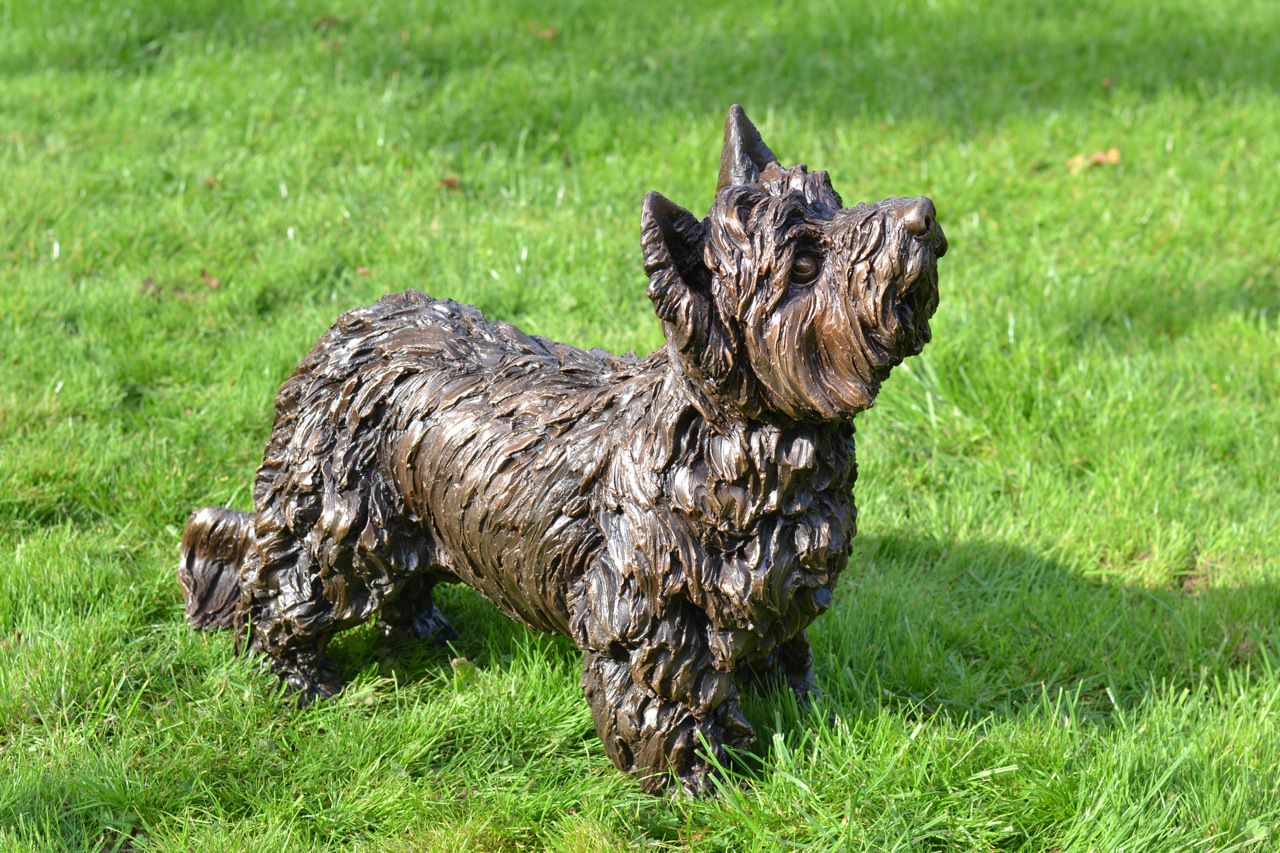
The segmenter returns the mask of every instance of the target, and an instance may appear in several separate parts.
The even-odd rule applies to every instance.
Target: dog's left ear
[[[645,271],[649,278],[648,294],[658,315],[668,327],[675,338],[675,343],[683,349],[693,340],[705,338],[713,310],[710,291],[710,275],[703,262],[704,225],[687,211],[655,191],[645,195],[642,212],[642,241]]]

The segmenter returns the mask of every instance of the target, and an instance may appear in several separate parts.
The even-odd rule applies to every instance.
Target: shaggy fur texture
[[[668,344],[647,358],[619,357],[530,336],[471,307],[409,291],[343,315],[279,391],[273,432],[255,482],[253,514],[209,507],[193,514],[184,533],[179,573],[192,626],[237,628],[304,699],[333,695],[342,681],[323,653],[330,636],[376,615],[386,633],[424,638],[453,636],[430,596],[437,582],[466,582],[514,620],[569,637],[585,651],[583,687],[609,757],[656,793],[674,778],[690,793],[706,790],[710,768],[700,738],[716,757],[755,738],[738,707],[736,678],[780,676],[805,700],[813,686],[805,627],[828,606],[855,533],[853,415],[871,405],[890,368],[923,348],[937,301],[936,262],[947,246],[928,199],[896,199],[845,209],[824,173],[781,167],[737,106],[729,114],[717,197],[701,221],[654,192],[645,198],[641,225],[649,292]]]

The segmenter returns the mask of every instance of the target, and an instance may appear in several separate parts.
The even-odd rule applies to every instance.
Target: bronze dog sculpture
[[[568,636],[585,652],[582,684],[607,754],[651,792],[663,791],[674,774],[689,793],[708,789],[713,756],[751,744],[755,734],[740,711],[735,678],[781,677],[804,702],[812,689],[811,654],[804,628],[828,607],[855,532],[853,415],[869,407],[892,367],[924,348],[938,297],[936,263],[948,247],[928,198],[894,199],[844,209],[825,172],[782,167],[737,105],[729,112],[716,199],[702,221],[655,192],[643,200],[642,238],[649,297],[663,324],[666,345],[645,359],[586,350],[527,335],[468,306],[409,291],[342,315],[278,392],[274,428],[255,480],[252,514],[211,507],[193,513],[184,531],[179,574],[193,627],[236,627],[304,700],[337,693],[341,677],[323,653],[329,637],[376,614],[386,634],[422,638],[456,636],[431,601],[435,583],[464,582],[523,624]]]

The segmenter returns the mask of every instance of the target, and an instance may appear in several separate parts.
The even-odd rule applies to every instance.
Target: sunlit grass
[[[618,9],[609,4],[201,3],[0,3],[0,849],[623,849],[636,845],[705,849],[1273,849],[1280,841],[1280,278],[1279,21],[1269,3],[777,4]],[[302,712],[224,637],[187,630],[173,573],[180,524],[195,506],[246,505],[278,385],[339,312],[408,286],[467,302],[529,331],[586,346],[649,352],[662,338],[645,298],[638,243],[640,197],[654,188],[701,214],[714,191],[721,119],[740,100],[781,158],[827,169],[846,200],[930,194],[950,238],[933,344],[896,373],[859,425],[859,539],[832,611],[813,627],[822,700],[805,714],[780,695],[747,701],[762,739],[721,797],[703,802],[650,800],[606,761],[581,697],[574,649],[514,625],[465,588],[443,597],[475,672],[455,674],[447,653],[424,649],[384,661],[367,629],[336,643],[351,685],[339,699]],[[1115,147],[1121,162],[1070,171],[1069,159]]]

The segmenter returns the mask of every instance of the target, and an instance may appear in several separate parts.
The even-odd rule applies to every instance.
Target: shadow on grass
[[[1190,565],[1174,573],[1166,587],[1126,584],[1104,565],[1092,577],[1020,546],[983,541],[949,542],[921,537],[859,536],[850,568],[842,578],[835,609],[811,628],[821,695],[816,712],[857,718],[888,710],[915,718],[943,717],[967,726],[1021,716],[1066,698],[1083,722],[1105,723],[1115,714],[1140,705],[1150,694],[1210,684],[1237,670],[1261,673],[1265,656],[1275,661],[1280,651],[1280,583],[1235,586],[1216,583],[1212,564]],[[772,731],[789,733],[807,723],[787,697],[773,696],[749,700],[747,710],[765,742]]]
[[[243,51],[272,51],[287,43],[333,44],[328,55],[317,47],[316,73],[326,73],[339,54],[344,73],[367,76],[380,84],[390,77],[435,80],[477,75],[483,84],[504,68],[518,67],[534,76],[521,92],[496,91],[459,111],[485,142],[535,145],[545,131],[570,132],[582,115],[612,108],[640,125],[651,126],[656,112],[720,115],[730,101],[741,100],[757,111],[807,112],[830,118],[926,116],[948,125],[986,124],[1010,114],[1050,111],[1107,98],[1115,89],[1150,96],[1168,88],[1197,93],[1222,86],[1271,90],[1280,58],[1269,48],[1280,36],[1280,19],[1265,12],[1208,15],[1193,10],[1041,3],[1011,5],[1005,11],[918,3],[893,9],[870,3],[852,8],[804,7],[748,17],[733,9],[701,8],[685,22],[689,38],[673,38],[665,13],[618,9],[612,16],[578,16],[570,9],[535,20],[533,10],[520,9],[456,18],[439,10],[370,9],[363,15],[314,14],[295,7],[275,9],[244,4],[185,4],[168,1],[122,7],[117,18],[85,22],[73,8],[56,20],[42,21],[32,43],[14,53],[0,71],[20,75],[36,65],[74,72],[143,73],[162,67],[172,53],[215,42]]]
[[[1098,565],[1096,577],[1018,545],[980,540],[957,542],[902,534],[859,537],[832,610],[810,626],[820,698],[811,709],[800,709],[787,690],[743,690],[743,710],[757,731],[756,743],[728,763],[735,785],[765,789],[780,754],[803,752],[823,723],[842,719],[858,731],[884,717],[979,734],[1003,722],[1032,725],[1069,714],[1075,726],[1109,728],[1141,717],[1147,704],[1184,691],[1213,693],[1215,684],[1273,676],[1280,652],[1280,583],[1233,586],[1215,580],[1212,565],[1188,566],[1162,587],[1123,582],[1115,570]],[[577,689],[580,653],[567,639],[535,633],[508,620],[471,589],[453,585],[439,597],[462,637],[447,651],[422,643],[393,658],[379,659],[377,636],[367,627],[346,635],[335,654],[349,675],[374,672],[404,685],[450,677],[452,656],[466,657],[479,669],[506,671],[544,663],[563,683],[564,701],[581,702]],[[658,837],[677,839],[682,828],[649,811],[645,830]],[[579,736],[594,746],[596,736],[585,712]]]
[[[528,655],[532,646],[547,658],[547,666],[568,666],[576,674],[580,669],[580,651],[565,637],[535,631],[510,619],[474,590],[462,584],[436,586],[432,597],[460,636],[447,644],[420,641],[387,647],[371,621],[335,637],[328,651],[348,680],[371,669],[379,676],[392,677],[399,683],[412,683],[435,678],[453,671],[455,660],[480,669],[505,669],[518,655]]]
[[[1248,269],[1241,263],[1235,272],[1219,272],[1166,292],[1160,284],[1146,284],[1147,271],[1135,271],[1130,265],[1118,265],[1102,272],[1101,276],[1125,283],[1109,289],[1098,287],[1084,290],[1062,319],[1068,340],[1078,347],[1102,339],[1121,349],[1176,346],[1181,338],[1207,323],[1235,313],[1255,323],[1262,318],[1273,320],[1280,311],[1280,272],[1268,268]],[[1152,293],[1161,293],[1163,298],[1153,299]]]
[[[1250,666],[1256,672],[1262,656],[1280,654],[1280,583],[1239,587],[1216,584],[1212,564],[1187,566],[1164,588],[1123,583],[1103,566],[1093,577],[1020,546],[982,541],[949,542],[921,537],[859,536],[850,566],[841,580],[835,607],[810,628],[820,689],[819,713],[858,717],[889,710],[912,717],[942,716],[966,725],[1021,715],[1066,696],[1082,721],[1105,722],[1116,712],[1137,706],[1152,692],[1205,684]],[[440,601],[462,636],[449,650],[420,644],[378,663],[379,672],[407,683],[449,672],[451,656],[465,657],[480,667],[505,667],[516,655],[527,654],[536,634],[510,621],[473,591],[457,586],[445,589]],[[744,690],[744,708],[761,735],[757,749],[764,749],[772,732],[806,724],[789,696]],[[350,674],[378,659],[378,638],[363,629],[338,642],[335,656]],[[552,665],[576,672],[579,653],[566,638],[537,643]]]

